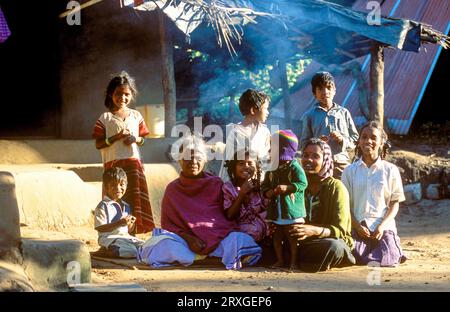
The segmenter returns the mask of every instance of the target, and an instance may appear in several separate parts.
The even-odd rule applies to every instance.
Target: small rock
[[[274,290],[274,287],[272,286],[270,286],[265,289],[267,290]]]
[[[440,185],[438,184],[429,184],[426,190],[426,195],[428,199],[436,199],[434,200],[440,199],[440,196],[439,191]]]
[[[391,280],[388,279],[384,280],[384,282],[391,282],[389,281]]]
[[[422,193],[421,184],[419,183],[414,183],[412,184],[408,184],[404,186],[404,194],[406,199],[404,204],[408,205],[419,202],[422,198]]]

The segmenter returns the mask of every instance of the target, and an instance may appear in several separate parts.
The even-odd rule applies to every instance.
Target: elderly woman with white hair
[[[249,235],[239,231],[236,222],[227,220],[224,212],[222,187],[223,183],[221,178],[204,171],[208,153],[207,147],[202,138],[193,135],[182,140],[175,156],[179,162],[181,169],[180,176],[168,185],[163,196],[161,211],[161,229],[155,229],[151,238],[144,244],[139,253],[138,260],[154,267],[170,266],[175,264],[190,265],[196,260],[211,257],[221,257],[223,263],[227,269],[239,269],[244,265],[248,266],[256,263],[261,258],[261,249]]]

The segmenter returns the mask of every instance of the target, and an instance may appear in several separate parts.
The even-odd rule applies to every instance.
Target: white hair
[[[205,141],[198,135],[194,134],[183,138],[174,143],[171,154],[174,160],[179,161],[183,159],[186,160],[191,160],[191,153],[193,150],[195,155],[199,156],[206,161],[208,158],[208,148]]]

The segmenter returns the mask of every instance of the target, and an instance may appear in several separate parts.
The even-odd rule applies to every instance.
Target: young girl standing
[[[298,268],[297,261],[297,238],[289,236],[289,231],[293,229],[293,225],[298,224],[304,224],[306,215],[305,204],[305,190],[308,184],[305,173],[299,163],[295,158],[298,146],[298,139],[294,133],[290,130],[280,130],[272,136],[278,136],[278,146],[275,146],[276,139],[273,140],[274,143],[273,148],[278,150],[278,156],[279,160],[277,169],[266,173],[261,189],[264,196],[270,200],[268,207],[267,218],[273,225],[275,229],[273,236],[273,244],[277,260],[273,267],[279,268],[285,265],[283,249],[283,242],[290,247],[290,254],[289,269],[293,270]]]
[[[123,199],[131,205],[132,213],[136,218],[136,223],[135,233],[144,233],[150,231],[154,228],[154,224],[146,180],[138,146],[144,145],[144,138],[149,132],[142,116],[138,111],[129,108],[129,104],[137,96],[137,91],[134,80],[124,71],[119,75],[113,77],[106,90],[106,95],[104,104],[109,109],[99,117],[95,125],[93,136],[95,140],[96,146],[100,151],[105,170],[114,167],[120,167],[126,172],[128,181],[128,187]]]
[[[268,227],[265,221],[266,215],[265,209],[267,202],[261,195],[260,191],[261,169],[260,163],[255,156],[250,154],[249,150],[245,150],[241,153],[246,157],[242,160],[238,160],[239,151],[235,153],[233,159],[226,162],[227,170],[230,180],[225,183],[222,188],[224,195],[224,204],[225,214],[228,220],[237,220],[240,231],[249,234],[257,242],[261,241],[268,235]]]
[[[270,141],[270,132],[268,128],[264,123],[269,115],[269,98],[265,93],[252,89],[247,89],[241,96],[239,100],[239,109],[244,118],[242,122],[235,124],[231,124],[227,125],[227,135],[225,151],[225,159],[222,163],[219,175],[224,181],[228,181],[230,178],[227,171],[224,167],[225,161],[232,159],[236,151],[248,149],[258,157],[261,161],[264,169],[269,159]]]
[[[397,234],[395,219],[399,208],[399,203],[405,200],[400,174],[398,169],[395,165],[384,160],[387,150],[387,136],[382,127],[376,122],[372,121],[362,127],[357,148],[357,154],[361,158],[345,169],[342,176],[342,181],[349,192],[352,217],[353,236],[355,241],[355,247],[354,252],[357,262],[364,264],[374,261],[379,262],[381,266],[394,266],[405,261],[405,257],[400,246],[400,240]]]

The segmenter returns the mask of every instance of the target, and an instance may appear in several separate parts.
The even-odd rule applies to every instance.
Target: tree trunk
[[[284,105],[285,125],[287,129],[292,129],[292,121],[291,104],[289,88],[287,77],[286,68],[286,61],[282,53],[279,53],[279,60],[278,67],[279,77],[281,85],[283,97]]]
[[[235,102],[235,94],[234,92],[230,94],[229,107],[229,114],[228,118],[231,123],[234,116],[234,109],[235,105],[234,100]]]
[[[370,120],[379,122],[383,127],[384,115],[384,48],[380,45],[376,45],[371,48],[370,78],[370,101],[369,106]]]
[[[159,28],[161,51],[161,60],[162,82],[164,98],[165,118],[165,137],[170,137],[171,131],[176,123],[176,87],[174,75],[173,56],[173,47],[171,34],[168,32],[165,15],[159,10]]]

